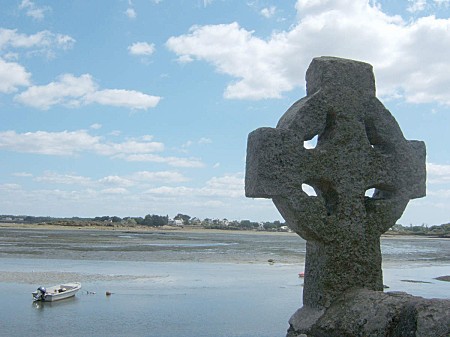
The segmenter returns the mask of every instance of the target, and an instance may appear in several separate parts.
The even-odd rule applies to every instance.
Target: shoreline
[[[114,226],[97,224],[93,225],[67,225],[43,223],[43,224],[36,223],[32,224],[20,223],[8,223],[0,223],[0,229],[15,229],[34,230],[38,229],[51,230],[90,230],[111,231],[124,232],[147,233],[159,232],[200,233],[218,233],[241,234],[246,235],[250,234],[259,235],[298,235],[294,232],[278,231],[245,230],[204,228],[196,226],[173,226],[165,225],[160,227],[142,226],[128,226],[118,225]],[[387,239],[391,238],[416,239],[450,239],[450,236],[434,235],[417,235],[394,232],[387,232],[381,235],[381,238]]]
[[[192,233],[218,233],[241,234],[272,235],[298,235],[293,232],[258,231],[256,230],[237,230],[217,229],[213,229],[190,226],[167,226],[167,225],[159,227],[141,226],[123,226],[91,225],[87,226],[71,225],[38,224],[8,223],[0,223],[0,229],[15,229],[34,230],[38,229],[49,230],[96,230],[105,231],[128,232],[142,233],[165,232]]]

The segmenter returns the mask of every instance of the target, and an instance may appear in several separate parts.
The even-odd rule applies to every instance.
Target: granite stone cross
[[[311,319],[304,312],[313,312],[318,317],[338,295],[352,288],[383,289],[380,243],[380,236],[390,228],[402,214],[410,199],[425,196],[425,143],[418,141],[405,139],[395,119],[376,97],[374,77],[371,64],[333,57],[314,58],[306,72],[307,96],[294,103],[280,119],[276,128],[261,128],[254,131],[248,137],[245,185],[246,197],[271,198],[290,228],[307,241],[303,298],[303,308],[291,319]],[[318,140],[315,148],[305,148],[305,142],[316,136]],[[307,195],[302,188],[306,185],[311,186],[317,195]],[[374,191],[372,197],[366,196],[368,190]]]

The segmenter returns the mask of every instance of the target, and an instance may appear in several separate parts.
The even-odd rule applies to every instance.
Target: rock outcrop
[[[293,328],[297,323],[291,321],[291,327],[288,333],[288,337],[306,336],[311,337],[340,337],[344,336],[361,337],[450,337],[450,300],[426,299],[409,295],[405,293],[386,293],[364,289],[349,291],[337,299],[315,323],[306,330],[298,331]]]

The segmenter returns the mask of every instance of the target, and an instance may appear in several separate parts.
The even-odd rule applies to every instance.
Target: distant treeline
[[[248,220],[243,220],[213,219],[208,218],[202,219],[179,213],[172,219],[167,215],[164,216],[152,214],[148,214],[143,217],[132,217],[102,216],[91,218],[72,217],[66,218],[32,216],[0,215],[0,222],[26,223],[29,224],[49,224],[67,226],[94,226],[98,225],[105,226],[142,226],[159,227],[167,225],[178,226],[192,226],[211,229],[246,230],[258,230],[281,231],[289,231],[284,222],[277,221],[269,222],[256,222]]]
[[[117,216],[103,216],[91,218],[83,218],[79,217],[63,218],[32,216],[0,215],[0,222],[24,223],[33,224],[50,224],[66,226],[94,226],[98,225],[105,226],[142,226],[159,227],[167,225],[178,226],[190,226],[211,229],[246,230],[287,231],[289,230],[285,223],[280,221],[266,222],[256,222],[247,220],[212,219],[208,218],[202,219],[179,213],[172,219],[167,215],[164,216],[152,214],[148,214],[143,217],[126,217],[122,218]],[[450,237],[450,223],[428,226],[424,224],[420,226],[404,226],[400,224],[395,225],[387,232],[391,234],[414,235],[431,236]]]
[[[450,237],[450,223],[445,223],[447,224],[428,226],[424,224],[417,226],[403,226],[399,224],[394,225],[389,231],[390,232],[400,234],[420,235],[427,236],[435,236]]]

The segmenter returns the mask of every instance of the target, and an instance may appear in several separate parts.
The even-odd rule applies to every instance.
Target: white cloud
[[[313,57],[328,55],[350,58],[369,62],[374,66],[379,94],[386,97],[402,97],[410,102],[416,103],[437,102],[450,105],[450,65],[447,60],[450,53],[450,19],[438,19],[433,16],[423,17],[413,20],[404,20],[399,16],[385,14],[377,3],[364,0],[297,0],[298,23],[286,31],[275,32],[265,39],[255,36],[254,32],[240,27],[238,23],[200,26],[193,26],[187,34],[169,38],[166,44],[168,48],[177,54],[180,60],[201,60],[212,64],[218,72],[231,76],[236,79],[225,88],[224,97],[235,99],[251,99],[280,98],[283,93],[304,85],[304,75],[307,67]]]
[[[244,179],[241,173],[231,175],[227,175],[220,177],[214,177],[207,181],[203,187],[195,188],[194,187],[178,186],[173,187],[165,186],[158,187],[146,190],[146,193],[151,194],[159,195],[163,197],[180,196],[178,197],[188,196],[194,199],[200,197],[236,198],[240,198],[244,196]]]
[[[450,183],[450,165],[446,165],[430,163],[427,163],[427,176],[428,174],[427,182],[433,184],[437,184]]]
[[[25,91],[15,96],[16,101],[32,107],[43,109],[49,109],[52,105],[61,104],[73,106],[77,106],[82,104],[82,99],[89,93],[94,93],[97,89],[97,85],[89,74],[84,74],[79,77],[77,77],[71,74],[65,74],[60,76],[57,80],[46,85],[40,86],[31,86]]]
[[[122,134],[123,133],[119,130],[113,130],[113,131],[109,133],[109,135],[114,136],[118,136]]]
[[[26,105],[45,110],[55,105],[60,104],[70,107],[77,107],[83,105],[95,103],[103,105],[122,107],[134,109],[146,109],[154,107],[159,103],[160,97],[148,95],[134,90],[112,89],[99,90],[97,85],[90,74],[84,74],[78,77],[71,74],[65,74],[60,76],[57,80],[46,85],[38,86],[31,86],[25,91],[15,96],[15,100]]]
[[[101,190],[101,193],[106,194],[117,194],[121,195],[130,193],[129,192],[127,189],[118,187],[120,188],[109,188]]]
[[[21,186],[18,184],[11,183],[8,183],[4,184],[0,184],[0,191],[5,192],[12,192],[16,190],[21,189]]]
[[[46,171],[40,176],[35,177],[34,181],[48,185],[50,184],[59,185],[73,185],[86,188],[97,189],[122,189],[134,187],[139,190],[151,184],[159,182],[168,183],[177,183],[187,181],[187,178],[178,172],[170,171],[139,171],[123,176],[114,175],[106,176],[97,180],[92,178],[71,173],[65,173],[63,174],[51,171]],[[22,175],[20,176],[28,177],[33,175]]]
[[[170,171],[159,171],[155,172],[149,171],[139,171],[130,176],[133,180],[140,182],[149,182],[162,181],[166,182],[175,183],[184,182],[188,180],[185,176],[178,172]]]
[[[33,153],[49,155],[71,155],[94,148],[100,141],[100,138],[89,135],[85,130],[69,132],[67,131],[59,132],[46,132],[44,131],[30,132],[19,134],[14,131],[4,131],[0,132],[0,149],[24,153]]]
[[[236,22],[229,24],[213,25],[200,27],[196,26],[191,28],[190,34],[177,37],[171,37],[167,42],[167,47],[179,55],[183,60],[188,59],[204,60],[214,64],[218,71],[242,79],[228,86],[224,95],[228,98],[242,98],[255,99],[280,97],[280,92],[291,90],[294,86],[276,70],[281,67],[281,59],[273,56],[277,49],[276,43],[271,46],[261,39],[253,37],[253,33],[241,28]]]
[[[51,8],[47,6],[39,7],[33,2],[29,0],[22,0],[21,4],[19,5],[19,9],[21,10],[25,10],[27,16],[31,17],[36,20],[40,20],[44,19],[45,15],[45,12],[47,12],[51,10]]]
[[[53,184],[74,185],[88,185],[92,184],[92,179],[82,176],[70,174],[60,174],[53,172],[47,171],[41,176],[35,178],[35,181]]]
[[[159,142],[149,142],[134,140],[128,140],[121,143],[113,143],[109,142],[96,144],[95,149],[97,153],[102,155],[109,156],[127,154],[147,154],[153,152],[158,152],[164,150],[164,145]]]
[[[26,86],[30,85],[30,80],[31,74],[27,72],[25,68],[19,64],[14,62],[6,62],[0,58],[0,93],[11,93],[17,91],[17,87],[22,86]]]
[[[198,143],[201,144],[208,144],[212,143],[212,140],[209,138],[203,137],[199,139]]]
[[[100,90],[92,93],[88,93],[85,98],[85,104],[93,103],[97,103],[103,105],[122,107],[133,109],[139,109],[146,110],[155,107],[159,102],[161,98],[157,96],[153,96],[139,92],[134,90],[112,89],[107,89],[103,90]]]
[[[48,52],[55,48],[66,50],[72,48],[75,43],[75,39],[67,35],[53,33],[47,30],[42,31],[29,35],[18,33],[16,29],[10,29],[0,28],[0,50],[3,50],[7,48],[19,48],[34,49],[39,52]]]
[[[99,181],[100,184],[109,185],[124,186],[128,187],[134,185],[133,181],[130,180],[130,179],[118,176],[108,176],[101,178]]]
[[[32,177],[33,175],[32,173],[24,172],[16,172],[18,173],[13,173],[13,176],[20,177]]]
[[[269,18],[273,17],[276,11],[276,7],[274,6],[270,6],[272,7],[267,7],[262,9],[260,12],[264,17]]]
[[[155,51],[155,46],[154,44],[150,44],[146,42],[138,42],[134,43],[130,46],[128,48],[129,53],[132,55],[144,56],[148,56],[152,55]]]
[[[176,157],[170,156],[166,157],[153,154],[133,154],[129,155],[121,155],[120,158],[130,162],[146,162],[161,163],[166,164],[170,166],[177,167],[194,168],[198,168],[205,167],[203,163],[200,159],[194,158],[188,158]]]
[[[427,2],[426,0],[408,0],[408,1],[410,4],[407,9],[408,11],[413,13],[416,12],[422,11],[425,9]]]
[[[449,7],[450,5],[450,0],[434,0],[434,3],[438,5],[439,6]]]
[[[164,145],[159,142],[150,142],[130,140],[120,143],[104,142],[101,137],[91,135],[85,130],[78,130],[76,131],[49,132],[43,131],[29,132],[20,134],[13,131],[4,131],[0,132],[0,149],[24,153],[31,153],[49,155],[75,155],[84,152],[90,152],[105,156],[116,156],[141,153],[146,154],[150,152],[163,151]]]
[[[193,59],[190,55],[180,55],[177,60],[178,63],[182,64],[189,63],[194,61],[194,57]]]
[[[18,133],[11,131],[0,131],[0,150],[12,151],[22,153],[31,153],[44,155],[69,156],[80,155],[84,153],[91,153],[116,159],[121,159],[130,162],[150,162],[164,164],[174,167],[187,168],[201,168],[205,166],[203,162],[197,158],[187,158],[171,156],[161,156],[154,153],[164,151],[164,144],[160,142],[152,141],[153,137],[149,136],[144,136],[138,139],[129,139],[122,142],[115,142],[105,141],[102,137],[90,135],[86,130],[51,132],[41,131],[22,133]],[[149,173],[144,171],[136,175],[133,179],[163,179],[165,174],[165,179],[172,181],[186,181],[184,177],[175,172],[165,173]]]
[[[3,59],[9,61],[15,61],[19,59],[19,54],[17,53],[12,52],[8,52],[3,55]]]
[[[102,127],[102,125],[98,123],[93,123],[95,124],[90,125],[90,128],[96,130],[101,129]]]
[[[134,19],[138,16],[137,15],[136,11],[132,8],[128,8],[125,12],[125,14],[128,18],[133,19]]]
[[[203,137],[198,140],[199,141],[195,141],[189,140],[185,142],[185,143],[181,145],[182,149],[185,149],[189,148],[195,144],[201,145],[210,144],[212,143],[212,140],[208,138],[204,137]],[[185,150],[183,151],[186,152]]]

